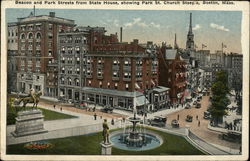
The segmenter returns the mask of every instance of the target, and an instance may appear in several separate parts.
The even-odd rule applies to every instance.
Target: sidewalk
[[[77,116],[77,118],[69,119],[62,119],[58,120],[46,121],[44,123],[44,128],[49,131],[48,132],[48,133],[39,134],[27,136],[19,137],[15,137],[11,134],[15,129],[15,125],[13,125],[7,126],[7,135],[6,144],[8,144],[6,145],[23,143],[38,140],[43,140],[55,138],[60,138],[79,135],[83,135],[89,133],[97,132],[102,130],[102,125],[104,117],[100,118],[101,117],[97,117],[97,120],[94,120],[94,117],[90,115],[65,110],[59,111],[61,110],[57,108],[55,109],[46,107],[42,105],[39,105],[39,107],[53,111],[59,112],[70,115]],[[115,119],[115,123],[116,122],[114,126],[109,125],[111,129],[116,128],[121,126],[117,123],[120,122],[121,118],[119,119]],[[109,124],[110,124],[111,120],[111,118],[106,118]]]

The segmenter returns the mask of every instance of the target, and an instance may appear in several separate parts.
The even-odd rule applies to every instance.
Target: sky
[[[42,9],[36,8],[36,15],[47,15],[51,12],[55,12],[57,17],[60,17],[69,19],[73,19],[78,26],[97,26],[106,28],[108,34],[117,32],[120,36],[120,27],[123,27],[123,41],[130,42],[134,39],[139,39],[139,43],[145,43],[148,41],[152,41],[157,44],[164,42],[173,46],[175,32],[177,35],[177,42],[180,48],[186,48],[186,42],[189,25],[189,14],[192,13],[192,25],[195,43],[200,50],[203,44],[207,46],[207,47],[203,49],[211,50],[212,53],[216,50],[221,50],[222,43],[228,47],[223,49],[225,52],[232,52],[241,53],[241,27],[242,13],[239,11],[193,11],[149,10],[110,10],[70,9]],[[6,9],[6,22],[16,22],[18,17],[19,18],[28,16],[33,9]]]

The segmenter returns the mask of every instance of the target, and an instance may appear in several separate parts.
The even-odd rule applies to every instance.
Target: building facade
[[[18,51],[18,27],[16,23],[8,23],[8,36],[7,53],[7,57],[8,61],[7,66],[7,74],[8,80],[7,84],[8,88],[8,93],[12,91],[16,91],[16,85],[17,81],[16,76],[17,72],[16,63],[16,58]]]
[[[186,70],[186,65],[185,61],[180,59],[180,57],[179,53],[177,49],[169,49],[165,47],[167,46],[162,46],[161,51],[158,56],[159,62],[159,85],[162,86],[170,88],[170,98],[172,103],[184,103],[186,85],[187,85],[186,79],[187,75]]]
[[[162,87],[158,87],[158,93],[156,88],[158,85],[158,63],[156,49],[152,42],[149,42],[145,45],[139,44],[138,40],[135,39],[132,43],[120,43],[116,42],[112,43],[95,44],[92,51],[89,52],[86,56],[87,61],[86,66],[86,86],[83,91],[83,100],[87,102],[99,104],[105,106],[109,106],[126,110],[132,110],[136,106],[139,111],[142,110],[152,111],[157,110],[167,104],[168,96],[168,88]],[[155,97],[157,97],[164,103],[158,104],[154,104],[155,100],[159,100]],[[145,110],[146,103],[147,105]]]
[[[48,96],[55,94],[56,89],[47,84],[48,83],[47,78],[48,73],[47,72],[51,65],[56,62],[57,56],[57,46],[58,32],[61,30],[67,30],[71,29],[74,25],[74,21],[72,20],[56,17],[54,12],[50,12],[49,16],[45,15],[36,16],[33,14],[27,17],[22,18],[18,18],[17,27],[18,25],[18,50],[17,65],[18,69],[17,78],[17,90],[26,93],[33,87],[36,91],[41,90],[43,94]],[[56,69],[54,74],[56,74]]]

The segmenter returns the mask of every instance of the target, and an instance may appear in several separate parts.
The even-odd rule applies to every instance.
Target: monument
[[[42,133],[48,132],[48,131],[44,129],[44,115],[43,115],[41,110],[37,109],[37,105],[39,101],[39,99],[42,93],[40,91],[36,93],[32,93],[31,92],[32,96],[28,96],[20,99],[19,101],[19,105],[22,101],[24,109],[26,108],[26,104],[29,103],[33,103],[33,105],[32,109],[29,110],[22,110],[17,113],[16,122],[16,127],[14,132],[11,133],[16,137],[24,136]],[[36,107],[34,110],[34,106]]]
[[[104,155],[111,155],[112,151],[112,145],[109,140],[109,127],[106,119],[104,119],[103,126],[103,134],[102,132],[103,137],[103,141],[101,143],[101,154]]]

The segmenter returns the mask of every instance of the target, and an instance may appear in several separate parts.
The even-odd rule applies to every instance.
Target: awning
[[[154,82],[151,78],[151,82],[154,86],[156,84]]]
[[[140,89],[140,85],[139,87],[138,83],[135,83],[135,87],[136,89]]]
[[[146,104],[144,103],[149,104],[149,102],[146,98],[145,96],[139,96],[141,97],[136,97],[136,106],[141,106]]]

